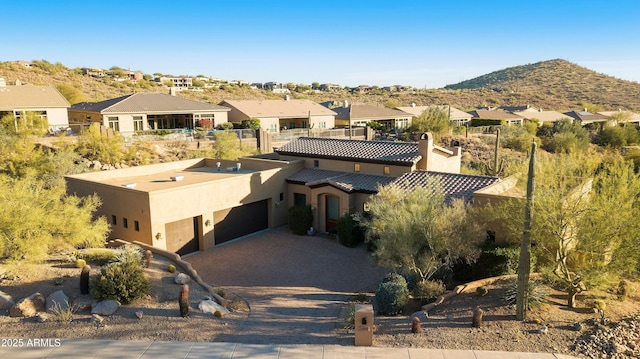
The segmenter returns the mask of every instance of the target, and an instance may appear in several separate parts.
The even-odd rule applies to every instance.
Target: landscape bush
[[[415,299],[419,299],[422,305],[429,303],[433,301],[445,292],[445,288],[444,284],[438,281],[428,280],[430,281],[421,281],[416,284],[412,291],[412,295]]]
[[[336,231],[337,230],[338,241],[344,246],[352,248],[358,245],[358,243],[362,242],[364,238],[363,234],[358,225],[350,214],[346,214],[337,221]]]
[[[299,235],[305,235],[307,231],[312,225],[313,216],[311,206],[293,206],[289,208],[288,213],[288,219],[289,227],[294,234]]]
[[[126,246],[117,256],[117,261],[102,267],[99,275],[91,279],[90,284],[90,292],[93,297],[99,300],[106,299],[116,300],[122,304],[128,304],[146,294],[150,289],[150,281],[145,277],[142,262],[142,257],[140,251],[131,246]]]
[[[375,293],[375,297],[377,306],[377,311],[383,315],[396,315],[401,313],[408,302],[409,294],[406,281],[403,277],[394,273],[385,277],[378,287]]]

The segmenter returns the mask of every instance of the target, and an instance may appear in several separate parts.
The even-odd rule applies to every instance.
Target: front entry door
[[[337,224],[339,217],[339,197],[327,195],[326,198],[326,231],[328,232],[335,228]]]

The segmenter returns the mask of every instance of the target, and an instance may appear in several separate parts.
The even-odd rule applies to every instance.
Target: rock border
[[[150,250],[151,252],[162,256],[174,262],[186,272],[193,280],[204,288],[218,303],[224,307],[227,305],[227,300],[216,293],[211,286],[203,281],[191,264],[181,259],[180,255],[137,241],[130,242],[120,239],[115,239],[108,242],[118,245],[129,245],[134,244],[146,250]]]

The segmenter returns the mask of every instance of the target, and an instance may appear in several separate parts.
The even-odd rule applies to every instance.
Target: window
[[[284,193],[281,192],[279,196],[279,201],[283,201],[284,199]]]
[[[119,118],[117,117],[108,117],[108,126],[115,131],[118,131],[119,133]]]
[[[319,160],[314,160],[313,162],[314,168],[318,168],[319,166]]]
[[[139,223],[140,222],[136,220],[135,222],[134,220],[134,228],[136,232],[139,232],[140,230]]]
[[[319,122],[319,128],[326,128],[326,122]]]
[[[128,228],[128,220],[127,218],[123,218],[123,226],[124,228]]]
[[[359,163],[355,163],[354,166],[354,172],[360,172],[360,165]]]
[[[389,166],[384,166],[383,171],[384,175],[388,175],[390,174],[390,170]]]
[[[143,131],[143,116],[133,116],[133,119],[134,131]]]
[[[116,215],[112,215],[112,225],[117,225],[117,219]]]
[[[304,194],[298,193],[294,193],[294,206],[301,206],[303,207],[307,205],[306,200],[306,195]]]
[[[270,124],[269,127],[269,132],[277,132],[277,125],[275,124]]]

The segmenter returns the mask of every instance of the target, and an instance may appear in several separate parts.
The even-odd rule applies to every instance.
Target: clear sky
[[[156,72],[175,75],[204,75],[230,80],[243,80],[254,82],[334,83],[352,86],[364,84],[381,86],[399,84],[430,88],[437,88],[508,67],[561,58],[596,71],[624,79],[640,82],[640,1],[545,0],[533,1],[454,1],[419,0],[413,1],[255,0],[89,1],[85,0],[33,1],[3,1],[0,7],[0,61],[44,59],[53,63],[60,62],[69,67],[120,67],[152,74]]]

